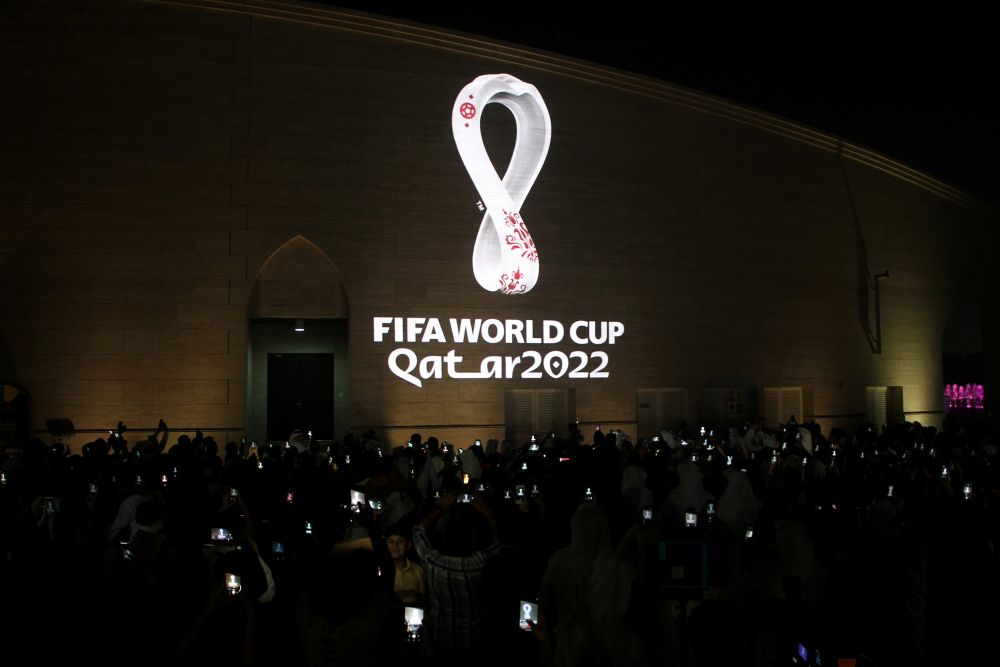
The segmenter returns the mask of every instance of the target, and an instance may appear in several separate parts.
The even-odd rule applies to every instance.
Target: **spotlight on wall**
[[[305,330],[304,319],[296,319],[294,329],[295,332],[304,332]]]

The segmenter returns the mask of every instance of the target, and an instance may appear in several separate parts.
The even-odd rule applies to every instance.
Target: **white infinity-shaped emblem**
[[[456,99],[452,113],[453,135],[460,155],[486,209],[478,234],[473,255],[473,269],[477,282],[487,291],[499,291],[505,294],[520,294],[531,290],[539,278],[539,261],[537,249],[519,211],[545,160],[551,140],[551,121],[543,99],[535,87],[507,74],[482,75],[464,87]],[[483,143],[480,125],[483,109],[489,103],[499,103],[511,110],[516,122],[516,142],[510,162],[502,180],[491,162]]]

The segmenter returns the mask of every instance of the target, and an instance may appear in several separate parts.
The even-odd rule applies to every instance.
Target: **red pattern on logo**
[[[502,293],[507,295],[523,293],[527,290],[527,285],[521,282],[524,276],[519,267],[510,275],[506,274],[502,274],[499,280],[500,290]]]
[[[504,214],[506,219],[506,226],[511,229],[513,233],[506,235],[505,240],[506,244],[512,249],[521,251],[521,256],[529,261],[536,263],[538,262],[538,253],[532,238],[524,222],[519,213],[514,213],[504,210]]]
[[[471,119],[475,117],[476,113],[476,107],[471,103],[467,102],[460,105],[459,111],[462,117],[466,119]]]

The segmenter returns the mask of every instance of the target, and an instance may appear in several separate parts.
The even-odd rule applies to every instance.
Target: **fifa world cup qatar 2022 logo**
[[[520,213],[520,208],[539,173],[546,157],[551,139],[551,121],[543,99],[535,87],[507,74],[490,74],[478,77],[462,89],[455,101],[452,112],[452,129],[458,151],[486,210],[478,232],[473,255],[473,267],[476,280],[484,289],[510,295],[527,293],[537,284],[539,273],[539,253]],[[480,123],[485,106],[492,103],[499,103],[511,110],[516,122],[516,141],[509,165],[501,180],[488,155],[483,142]]]

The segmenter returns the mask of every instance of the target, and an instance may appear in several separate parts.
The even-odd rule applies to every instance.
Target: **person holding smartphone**
[[[475,495],[469,504],[456,504],[457,490],[443,496],[439,505],[423,517],[413,531],[413,543],[423,563],[427,576],[428,603],[424,618],[427,636],[437,655],[446,657],[457,655],[476,646],[481,637],[483,609],[483,568],[500,550],[493,515],[481,496]]]

